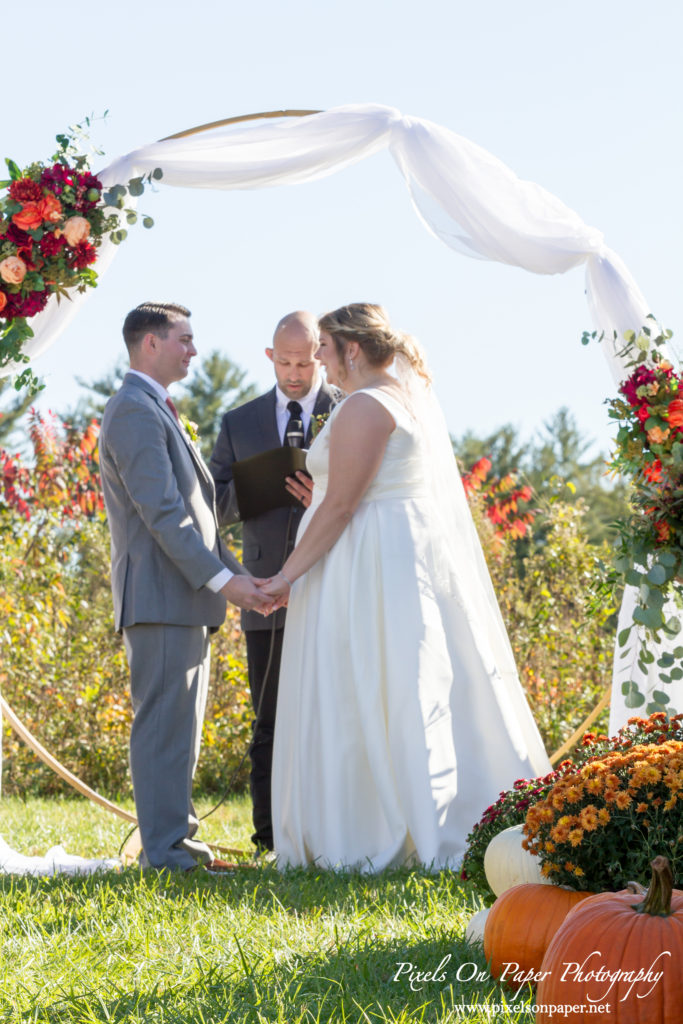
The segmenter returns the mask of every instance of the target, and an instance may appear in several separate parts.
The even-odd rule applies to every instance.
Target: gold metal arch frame
[[[274,119],[284,117],[303,117],[324,112],[320,110],[300,110],[288,109],[240,115],[216,121],[181,131],[163,138],[159,142],[183,138],[216,128],[248,121],[262,119]]]

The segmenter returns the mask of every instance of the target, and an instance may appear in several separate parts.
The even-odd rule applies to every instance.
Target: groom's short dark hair
[[[145,334],[152,332],[164,338],[170,327],[180,319],[187,318],[191,315],[190,309],[176,303],[163,303],[145,302],[136,307],[126,316],[123,326],[123,335],[125,343],[129,352],[138,347]]]

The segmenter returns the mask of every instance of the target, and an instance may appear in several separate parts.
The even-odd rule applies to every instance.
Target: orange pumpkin
[[[551,940],[569,912],[577,903],[589,897],[591,893],[573,891],[553,885],[529,883],[515,886],[502,893],[492,906],[486,921],[484,933],[484,951],[493,976],[516,988],[525,983],[536,984],[545,952]]]
[[[571,912],[556,933],[543,960],[542,971],[546,976],[538,983],[536,1024],[555,1024],[557,1016],[551,1005],[560,1004],[586,1008],[572,1013],[571,1022],[607,1020],[616,1024],[680,1024],[683,1019],[683,892],[672,890],[673,879],[668,859],[657,856],[652,862],[652,881],[643,901],[642,894],[626,891],[594,895]],[[602,1013],[595,1012],[600,1005]]]

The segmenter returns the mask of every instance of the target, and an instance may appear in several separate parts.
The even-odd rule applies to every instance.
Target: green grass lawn
[[[35,879],[0,876],[0,1020],[4,1022],[174,1024],[349,1022],[533,1022],[530,993],[506,994],[489,978],[481,948],[468,945],[463,938],[467,920],[480,905],[476,892],[452,874],[402,870],[370,876],[305,869],[281,873],[268,864],[224,876],[124,870],[91,877]],[[62,844],[69,852],[91,857],[115,856],[129,827],[86,801],[0,799],[0,834],[21,854],[44,854],[51,845]],[[224,805],[202,825],[201,835],[209,841],[249,850],[249,802],[240,798]],[[397,976],[401,963],[437,976],[411,982],[408,967]]]

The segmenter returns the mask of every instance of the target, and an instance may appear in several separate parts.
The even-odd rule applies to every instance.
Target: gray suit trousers
[[[209,630],[204,626],[183,626],[160,624],[138,624],[122,629],[130,671],[132,704],[134,715],[130,741],[130,766],[143,849],[140,859],[141,867],[190,868],[197,862],[208,862],[213,856],[206,845],[193,839],[199,823],[191,799],[192,781],[199,754],[208,687],[210,659]]]

